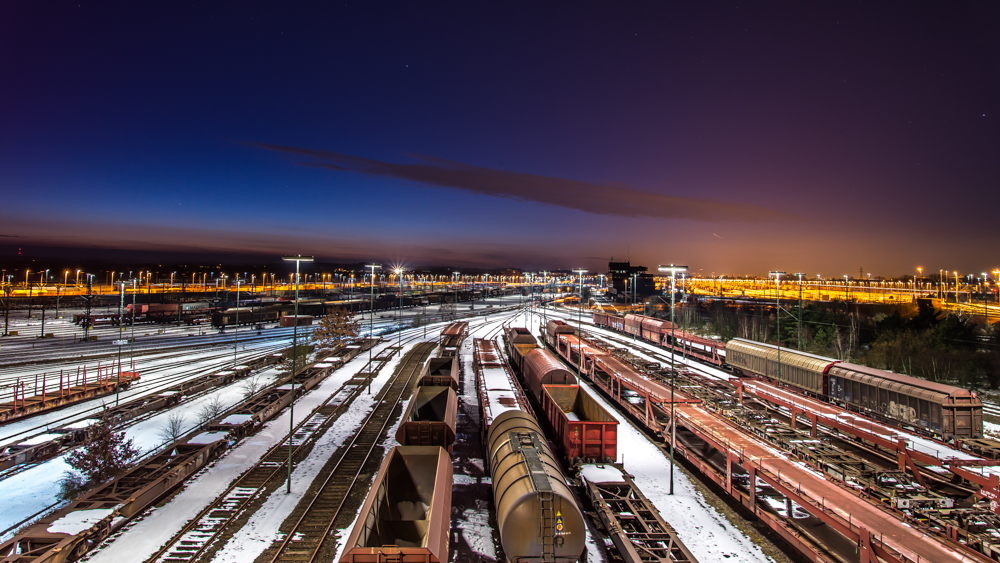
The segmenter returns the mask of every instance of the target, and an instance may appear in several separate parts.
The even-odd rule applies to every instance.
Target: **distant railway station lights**
[[[299,294],[299,272],[301,262],[313,262],[314,258],[310,256],[295,255],[297,256],[284,256],[283,261],[293,261],[296,263],[295,282],[295,297],[293,331],[293,356],[291,386],[291,400],[289,404],[290,410],[288,448],[288,474],[286,488],[286,494],[291,494],[292,466],[293,434],[294,426],[294,381],[297,362],[297,336],[298,316]]]
[[[381,265],[373,264],[369,264],[365,267],[371,268],[370,289],[370,324],[369,339],[373,338],[374,299],[374,291],[375,269],[381,268]],[[373,345],[369,347],[369,361],[367,373],[367,382],[368,394],[371,394],[371,376]]]
[[[661,265],[657,269],[662,272],[669,272],[671,280],[671,345],[670,349],[671,367],[670,383],[671,395],[670,413],[671,427],[670,472],[669,494],[674,495],[674,455],[676,440],[675,408],[674,403],[675,376],[676,372],[674,360],[675,335],[674,326],[675,277],[677,273],[686,272],[688,267],[671,264],[667,266]]]

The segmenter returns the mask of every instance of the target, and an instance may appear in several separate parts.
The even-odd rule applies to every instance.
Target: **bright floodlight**
[[[284,256],[282,259],[285,261],[308,262],[314,261],[314,257],[310,256],[305,256],[297,255],[295,256]]]
[[[659,271],[664,272],[670,272],[672,276],[680,272],[686,272],[689,267],[685,266],[671,264],[666,266],[661,264],[658,268]]]
[[[781,276],[786,276],[787,274],[786,272],[782,271],[772,271],[768,273],[769,277],[774,277],[779,280]]]

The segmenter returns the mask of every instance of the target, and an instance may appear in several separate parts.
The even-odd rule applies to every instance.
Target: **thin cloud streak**
[[[298,165],[398,179],[435,187],[457,189],[471,193],[550,205],[602,215],[692,220],[706,222],[770,222],[792,219],[789,215],[755,205],[659,194],[639,190],[626,186],[602,184],[480,167],[434,157],[411,155],[424,163],[416,164],[398,164],[328,151],[259,143],[252,143],[256,147],[292,155],[316,158],[317,162],[297,162]]]

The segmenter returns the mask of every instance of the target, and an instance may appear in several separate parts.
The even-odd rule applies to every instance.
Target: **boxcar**
[[[816,395],[825,396],[828,388],[826,382],[827,370],[839,361],[785,348],[780,349],[776,346],[743,339],[733,339],[726,344],[726,361],[730,366],[740,370],[765,377],[803,390]]]
[[[409,403],[396,434],[397,441],[402,445],[413,446],[440,446],[451,452],[455,440],[457,411],[457,396],[451,386],[422,386],[417,389]]]
[[[982,403],[976,395],[968,390],[850,363],[838,363],[829,369],[829,395],[831,399],[863,413],[920,427],[942,436],[946,439],[980,438],[983,434]]]
[[[541,404],[544,415],[554,432],[556,440],[560,445],[565,457],[572,462],[613,463],[617,458],[617,432],[618,420],[604,409],[598,402],[578,385],[543,385]]]
[[[453,465],[450,456],[439,446],[396,446],[386,456],[372,485],[353,529],[348,537],[340,563],[380,563],[388,561],[400,562],[443,563],[448,562],[453,479]]]
[[[546,325],[545,337],[550,346],[556,346],[557,339],[559,334],[574,334],[576,331],[572,326],[560,320],[550,320]]]

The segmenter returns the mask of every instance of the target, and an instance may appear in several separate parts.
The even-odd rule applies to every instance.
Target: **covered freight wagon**
[[[829,369],[829,395],[832,400],[840,402],[855,410],[927,429],[947,439],[981,438],[983,434],[982,402],[976,395],[968,390],[851,363],[837,363]]]
[[[837,360],[762,343],[743,339],[732,339],[726,345],[726,360],[728,365],[741,370],[777,381],[783,384],[790,385],[816,395],[825,395],[827,391],[826,378],[827,371]]]

